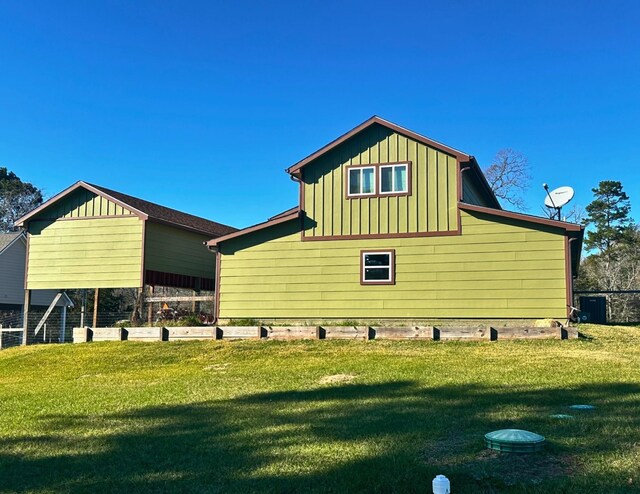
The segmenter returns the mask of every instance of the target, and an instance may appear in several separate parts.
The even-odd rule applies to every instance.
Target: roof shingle
[[[149,219],[153,219],[162,222],[170,223],[179,226],[209,234],[215,237],[226,235],[238,231],[238,229],[230,226],[215,222],[196,216],[163,206],[125,194],[93,184],[87,184],[124,203],[148,215]]]

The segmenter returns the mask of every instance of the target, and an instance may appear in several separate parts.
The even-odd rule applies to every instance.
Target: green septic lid
[[[568,408],[579,410],[591,410],[595,409],[595,406],[591,405],[583,404],[579,404],[577,405],[572,405]]]
[[[571,419],[575,418],[571,415],[565,414],[552,414],[554,415],[550,415],[550,417],[560,419]]]
[[[524,430],[516,429],[504,429],[485,434],[485,443],[487,447],[498,451],[522,453],[534,452],[542,449],[545,440],[544,436]]]

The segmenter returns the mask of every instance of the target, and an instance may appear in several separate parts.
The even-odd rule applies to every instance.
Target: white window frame
[[[379,165],[379,172],[380,176],[379,181],[380,186],[379,195],[389,195],[408,194],[409,188],[409,163],[395,163],[397,164]],[[392,168],[392,191],[382,191],[382,168]],[[395,174],[395,167],[404,167],[406,175],[405,190],[395,190],[396,181]]]
[[[389,285],[390,284],[395,284],[395,250],[391,249],[386,250],[365,250],[361,251],[360,261],[361,265],[361,279],[360,281],[362,285],[379,284]],[[389,259],[388,264],[383,266],[365,266],[365,257],[368,255],[384,255],[388,255]],[[388,269],[389,274],[387,279],[366,280],[366,271],[367,267],[377,269]]]
[[[375,196],[377,192],[377,179],[376,166],[366,165],[364,166],[351,166],[347,168],[347,197],[358,197]],[[360,191],[362,191],[363,183],[362,177],[364,169],[369,169],[373,170],[373,183],[372,192],[367,192],[351,193],[350,181],[351,177],[351,170],[358,170],[360,173]]]

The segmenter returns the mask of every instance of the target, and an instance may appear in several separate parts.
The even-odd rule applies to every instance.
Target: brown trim
[[[283,212],[269,218],[268,217],[268,221],[272,221],[280,218],[294,213],[299,210],[298,205],[294,207],[289,209]]]
[[[124,208],[132,212],[136,216],[140,217],[142,219],[147,219],[148,215],[92,186],[82,181],[79,181],[51,198],[35,209],[19,219],[13,224],[16,226],[24,226],[24,223],[62,198],[79,188],[84,188],[119,205]]]
[[[273,226],[282,223],[286,222],[299,217],[300,215],[300,210],[296,208],[296,210],[285,216],[280,216],[275,219],[269,220],[226,235],[212,239],[206,242],[206,245],[210,247],[218,245],[223,242],[237,237]]]
[[[468,211],[472,211],[486,214],[501,217],[523,221],[531,223],[539,224],[556,227],[568,231],[581,231],[585,228],[581,225],[549,219],[505,210],[501,210],[463,203],[459,203],[458,207],[463,210]]]
[[[152,286],[161,286],[197,290],[214,291],[215,278],[203,277],[161,271],[149,270],[145,270],[144,284]]]
[[[29,262],[30,242],[30,235],[28,231],[27,231],[25,235],[26,237],[26,254],[25,259],[24,280],[24,286],[25,290],[27,289],[28,271]]]
[[[360,285],[395,285],[395,249],[360,249]],[[390,280],[370,281],[364,281],[364,253],[390,253]]]
[[[426,232],[414,232],[406,233],[384,234],[372,234],[350,235],[313,236],[303,236],[302,241],[343,240],[375,239],[404,238],[425,237],[452,236],[456,236],[461,235],[460,227],[456,230],[443,231],[433,232],[434,231]]]
[[[571,306],[572,306],[574,302],[573,297],[574,293],[573,292],[573,271],[572,254],[571,243],[578,239],[574,237],[573,238],[565,237],[565,271],[567,287],[567,292],[566,296],[567,300],[567,306]],[[567,317],[569,317],[571,309],[567,307]]]
[[[489,184],[477,161],[475,157],[471,156],[469,162],[468,162],[471,166],[477,179],[487,195],[487,199],[493,203],[493,207],[497,209],[503,209],[493,190]]]
[[[403,135],[464,161],[468,161],[471,157],[467,154],[407,129],[374,115],[367,120],[331,142],[297,163],[286,169],[287,173],[292,174],[298,173],[300,169],[309,163],[347,140],[358,133],[374,124],[378,124]]]
[[[344,185],[345,183],[344,192],[344,198],[349,200],[352,199],[366,199],[375,197],[379,197],[377,194],[378,186],[378,182],[376,165],[372,164],[363,164],[361,165],[348,165],[344,166]],[[374,192],[367,194],[349,195],[349,173],[351,168],[373,168],[374,172]]]
[[[216,324],[218,322],[220,313],[220,288],[221,274],[220,276],[221,268],[221,252],[217,250],[216,255],[216,262],[215,285],[214,287],[215,291],[215,306],[214,310],[215,312],[214,316]]]
[[[348,200],[378,198],[412,196],[412,174],[413,162],[409,160],[403,161],[379,163],[344,165],[344,198]],[[394,166],[396,165],[407,165],[407,192],[398,192],[384,193],[380,192],[381,182],[380,171],[381,167]],[[349,171],[353,168],[374,168],[374,193],[370,194],[349,195]]]
[[[145,262],[146,240],[146,227],[147,225],[146,220],[142,220],[142,236],[141,260],[140,287],[144,287],[145,281]]]
[[[32,220],[32,222],[43,221],[73,221],[78,220],[101,219],[108,219],[131,218],[138,218],[144,221],[145,220],[134,214],[126,214],[124,215],[114,215],[94,216],[72,217],[49,218],[45,218],[45,217]]]
[[[571,310],[569,306],[573,305],[572,294],[571,260],[570,255],[570,246],[568,237],[564,236],[564,241],[565,268],[566,293],[566,297],[565,301],[567,306],[566,310],[567,316],[568,318]]]
[[[458,158],[457,160],[456,166],[457,168],[456,173],[457,187],[456,194],[457,192],[456,212],[457,226],[457,230],[461,232],[462,231],[461,220],[461,213],[459,205],[462,201],[463,190],[462,177],[463,167],[462,169],[462,164]]]
[[[299,174],[301,175],[298,180],[300,189],[299,190],[299,196],[300,200],[299,204],[300,216],[299,222],[301,233],[301,237],[304,237],[306,212],[305,207],[305,188],[306,184],[302,178],[302,173]]]

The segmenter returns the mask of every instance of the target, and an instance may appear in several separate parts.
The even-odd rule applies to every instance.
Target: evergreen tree
[[[22,182],[13,172],[9,172],[6,168],[0,166],[0,232],[6,232],[15,231],[14,222],[41,204],[43,200],[42,192],[36,187],[30,183]]]
[[[587,232],[585,243],[587,250],[597,249],[603,254],[609,253],[614,245],[624,240],[630,231],[631,221],[629,217],[630,207],[630,200],[619,181],[601,181],[597,188],[591,189],[596,198],[586,207],[587,214],[586,223],[593,226],[593,230]]]

